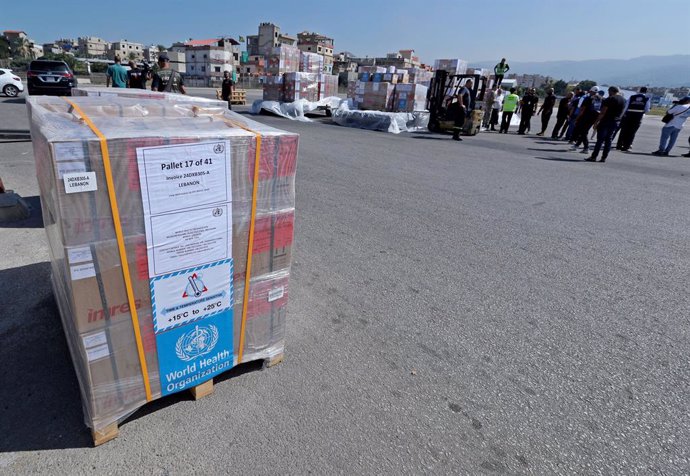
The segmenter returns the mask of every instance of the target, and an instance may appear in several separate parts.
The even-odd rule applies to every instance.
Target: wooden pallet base
[[[98,431],[92,430],[92,435],[94,443],[94,446],[99,446],[112,440],[119,436],[119,427],[117,422],[108,425],[105,429]],[[214,391],[214,381],[212,379],[194,387],[189,390],[194,400],[198,400],[212,394]],[[262,368],[270,368],[282,362],[284,358],[284,353],[272,358],[264,359]],[[247,364],[248,362],[243,363]]]
[[[119,434],[119,429],[117,423],[113,423],[109,425],[104,429],[100,431],[92,430],[92,434],[94,442],[94,446],[98,446],[103,444],[116,438]]]
[[[233,105],[246,105],[246,101],[244,100],[232,100],[229,102]]]

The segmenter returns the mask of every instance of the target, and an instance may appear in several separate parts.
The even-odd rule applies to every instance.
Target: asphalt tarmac
[[[265,473],[306,474],[401,473],[474,474],[687,474],[690,467],[690,302],[687,291],[690,262],[688,198],[690,174],[686,126],[671,157],[653,157],[662,125],[658,118],[647,117],[630,153],[613,152],[606,164],[583,163],[584,154],[567,151],[567,144],[529,135],[483,133],[456,143],[450,136],[425,133],[395,135],[336,126],[321,118],[310,124],[259,115],[256,120],[301,134],[297,181],[297,221],[284,363],[264,371],[242,368],[216,384],[214,395],[195,402],[185,392],[148,404],[122,424],[118,438],[96,449],[84,424],[79,390],[49,282],[48,255],[30,142],[0,142],[0,174],[7,188],[16,190],[36,208],[33,217],[23,222],[0,224],[0,402],[0,473],[100,474]],[[0,99],[0,129],[28,129],[28,120],[22,99]]]

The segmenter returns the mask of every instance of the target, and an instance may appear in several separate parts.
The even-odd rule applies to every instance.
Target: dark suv
[[[27,71],[27,79],[28,93],[31,95],[46,94],[71,95],[71,89],[77,86],[77,80],[67,64],[62,61],[38,59],[31,62]]]

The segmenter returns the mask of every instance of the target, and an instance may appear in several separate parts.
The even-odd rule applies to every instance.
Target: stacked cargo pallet
[[[298,136],[259,124],[233,113],[216,101],[200,102],[178,95],[165,100],[110,97],[27,98],[43,215],[50,249],[53,287],[82,394],[85,418],[97,445],[117,435],[118,423],[150,400],[191,388],[197,398],[212,389],[212,378],[245,361],[264,360],[268,365],[282,359],[294,223],[294,189]]]
[[[421,111],[426,108],[426,97],[432,73],[419,68],[397,69],[391,66],[386,68],[378,66],[361,66],[359,70],[359,80],[348,84],[348,97],[351,98],[356,108],[362,110],[389,112],[408,112]]]

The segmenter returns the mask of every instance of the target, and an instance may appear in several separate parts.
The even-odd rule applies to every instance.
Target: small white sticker
[[[63,174],[63,179],[65,187],[65,193],[69,194],[74,193],[96,191],[97,189],[96,172],[81,172],[79,173],[69,173]]]
[[[56,161],[84,161],[86,158],[86,154],[84,150],[84,146],[82,142],[64,142],[60,143],[57,143],[53,145]]]
[[[272,302],[279,299],[283,297],[284,293],[284,288],[282,285],[281,287],[272,289],[268,294],[268,302]]]
[[[95,268],[93,263],[84,263],[86,264],[75,265],[70,267],[71,276],[73,281],[94,277],[96,276]]]
[[[91,261],[93,260],[91,251],[90,247],[86,246],[83,247],[68,248],[67,252],[68,262],[69,264]]]
[[[76,173],[81,173],[86,172],[86,166],[84,162],[68,161],[61,161],[57,163],[58,178],[63,179],[65,174]]]
[[[104,331],[100,331],[92,334],[86,335],[82,337],[85,348],[90,348],[103,345],[107,345],[107,340],[106,335]]]
[[[110,354],[109,348],[107,344],[103,345],[86,349],[87,357],[89,362],[99,359],[104,358],[109,356]]]

